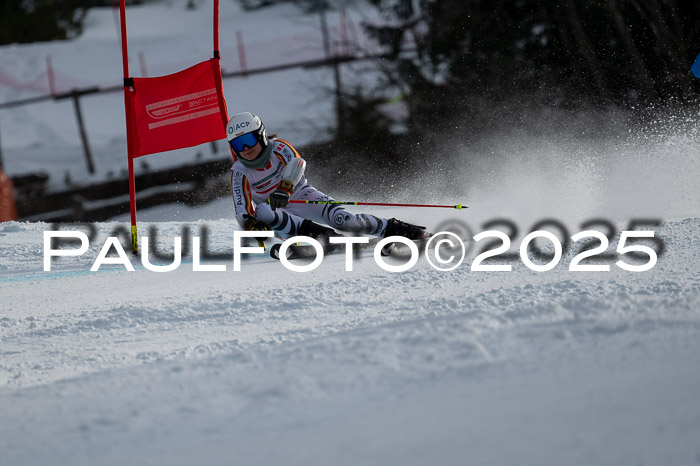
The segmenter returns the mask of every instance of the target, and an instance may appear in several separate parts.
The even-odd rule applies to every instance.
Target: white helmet
[[[236,156],[240,159],[239,155],[245,146],[252,147],[258,143],[260,143],[264,153],[269,143],[265,127],[261,119],[257,116],[248,112],[245,112],[234,115],[229,121],[226,130],[228,140]]]

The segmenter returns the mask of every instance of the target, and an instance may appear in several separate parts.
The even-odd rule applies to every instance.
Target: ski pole
[[[450,208],[460,210],[468,208],[468,206],[463,206],[462,204],[452,205],[437,205],[431,204],[427,205],[421,204],[388,203],[357,202],[341,201],[320,201],[298,200],[289,200],[289,203],[306,204],[319,204],[342,205],[372,206],[383,206],[406,207],[438,208]]]

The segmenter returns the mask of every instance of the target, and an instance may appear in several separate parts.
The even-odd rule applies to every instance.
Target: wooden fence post
[[[55,81],[55,77],[50,54],[48,55],[46,57],[47,79],[48,77],[49,91],[50,95],[54,96],[56,93]]]
[[[80,96],[78,91],[74,90],[71,94],[74,106],[77,122],[86,160],[89,173],[94,175],[95,169],[86,133],[79,100]]]
[[[242,77],[246,78],[247,63],[245,50],[243,40],[242,32],[238,29],[236,32],[236,37],[238,49],[239,57],[239,61],[242,74]]]

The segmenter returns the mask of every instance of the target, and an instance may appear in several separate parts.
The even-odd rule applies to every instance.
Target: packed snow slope
[[[0,226],[0,355],[0,447],[3,464],[517,464],[696,464],[700,459],[700,373],[697,369],[700,352],[700,218],[687,218],[653,228],[667,248],[653,269],[640,273],[625,272],[612,264],[610,272],[569,272],[573,246],[555,269],[537,274],[514,260],[512,272],[471,272],[472,253],[455,271],[439,272],[422,259],[407,273],[381,271],[367,251],[348,273],[342,255],[330,256],[312,273],[293,273],[268,256],[257,256],[243,262],[241,272],[233,272],[230,258],[207,262],[227,265],[227,272],[193,272],[190,257],[174,272],[149,272],[134,258],[134,273],[118,265],[104,265],[96,273],[89,270],[107,236],[123,223],[98,224],[99,233],[84,256],[56,259],[50,272],[43,272],[43,232],[52,226],[40,223],[7,223]],[[209,228],[209,251],[231,254],[234,225],[230,220],[188,222],[194,235],[204,225]],[[169,251],[183,224],[160,222],[140,226],[144,235],[152,225],[158,228],[160,251]]]
[[[609,219],[615,230],[607,252],[615,251],[630,219],[661,219],[660,225],[639,228],[654,231],[666,248],[653,269],[639,273],[622,270],[610,258],[593,261],[612,265],[609,272],[572,272],[567,269],[581,244],[571,244],[554,270],[536,273],[514,259],[512,272],[470,271],[478,248],[473,243],[464,263],[450,272],[438,272],[423,257],[409,272],[391,273],[378,268],[367,250],[347,273],[342,255],[328,256],[316,271],[295,274],[264,255],[243,261],[241,272],[233,272],[231,254],[235,225],[230,198],[196,209],[175,205],[139,211],[141,240],[155,227],[160,251],[172,251],[172,241],[187,226],[193,236],[208,228],[209,250],[229,256],[206,263],[227,265],[226,272],[194,272],[190,254],[175,272],[153,273],[134,259],[133,273],[116,264],[89,271],[107,237],[129,228],[128,216],[95,225],[97,234],[83,256],[59,258],[44,272],[44,232],[55,228],[46,223],[0,223],[0,465],[120,464],[378,464],[544,464],[687,465],[700,463],[700,269],[700,136],[697,113],[664,116],[647,131],[637,132],[612,116],[602,118],[607,133],[601,136],[583,115],[534,115],[473,146],[464,145],[455,132],[439,136],[437,145],[415,155],[428,163],[408,180],[381,179],[394,187],[392,201],[470,205],[465,211],[371,210],[376,215],[402,218],[436,230],[446,219],[464,221],[475,235],[495,219],[511,219],[519,228],[511,249],[515,252],[526,232],[541,219],[559,219],[573,236],[590,219]],[[87,182],[68,101],[0,112],[6,170],[12,175],[44,167],[60,186],[65,171]],[[316,137],[332,112],[331,101],[309,91],[308,82],[330,82],[328,74],[297,70],[254,79],[225,81],[229,111],[258,110],[270,128],[299,145]],[[70,43],[0,47],[0,66],[27,84],[39,76],[49,50],[59,76],[86,75],[91,83],[108,84],[121,77],[118,42],[110,9],[91,11],[84,36]],[[173,0],[129,9],[130,50],[144,52],[152,75],[174,71],[209,56],[210,11],[184,9],[185,1]],[[263,41],[283,42],[302,53],[308,43],[291,40],[307,25],[291,4],[243,17],[233,2],[222,2],[222,48],[225,68],[234,66],[235,29]],[[118,94],[83,100],[100,179],[115,175],[126,166],[122,102]],[[184,163],[194,152],[148,156],[151,167]],[[437,153],[456,156],[448,171],[433,170],[430,157]],[[3,98],[26,97],[33,93],[2,87]],[[328,185],[334,180],[318,180],[309,166],[309,180]]]
[[[348,273],[342,255],[328,256],[316,271],[295,274],[264,255],[243,261],[241,272],[233,272],[231,255],[235,230],[230,198],[196,209],[175,205],[139,212],[141,236],[157,234],[158,251],[167,252],[186,226],[194,236],[208,228],[209,251],[229,256],[209,262],[228,266],[226,272],[194,272],[190,254],[174,272],[151,272],[134,260],[134,273],[118,265],[103,265],[98,272],[89,271],[107,237],[128,231],[128,217],[95,225],[98,232],[84,255],[57,259],[49,272],[43,271],[43,233],[55,227],[42,223],[0,224],[0,464],[463,464],[576,464],[684,465],[700,463],[700,371],[700,215],[697,176],[700,161],[697,131],[665,122],[654,137],[584,140],[564,132],[535,137],[514,134],[492,143],[491,157],[476,160],[463,153],[464,169],[453,172],[465,188],[446,188],[432,169],[416,175],[410,192],[397,189],[395,201],[467,202],[469,210],[376,209],[369,212],[422,224],[436,232],[446,220],[466,223],[472,235],[490,228],[493,219],[511,219],[519,229],[511,248],[515,252],[526,233],[541,219],[559,219],[571,235],[583,230],[588,219],[609,220],[616,231],[606,252],[615,251],[631,219],[659,219],[660,226],[642,226],[665,245],[653,269],[638,273],[622,270],[610,259],[595,258],[593,262],[610,264],[609,272],[571,272],[568,268],[581,243],[569,245],[557,267],[538,274],[514,259],[511,272],[479,272],[469,269],[481,245],[472,244],[464,264],[449,272],[435,271],[423,257],[409,272],[391,273],[378,268],[367,250]],[[599,222],[592,227],[605,232],[611,226]],[[546,228],[562,238],[551,222]]]

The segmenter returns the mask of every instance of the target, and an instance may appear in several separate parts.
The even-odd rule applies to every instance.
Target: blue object
[[[695,62],[694,63],[691,68],[692,73],[697,77],[700,78],[700,53],[696,58]]]
[[[240,136],[230,141],[230,144],[237,153],[243,150],[245,146],[251,147],[255,146],[258,142],[256,135],[252,132]]]

